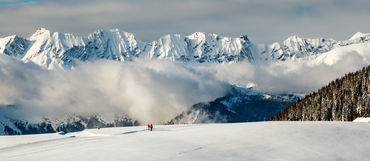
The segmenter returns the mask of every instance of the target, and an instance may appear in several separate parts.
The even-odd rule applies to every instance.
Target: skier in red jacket
[[[148,132],[150,130],[151,126],[150,124],[146,125],[148,126]]]

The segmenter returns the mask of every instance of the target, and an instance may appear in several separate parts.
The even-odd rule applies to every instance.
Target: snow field
[[[366,123],[342,122],[254,122],[256,123],[222,124],[180,125],[154,125],[153,131],[147,131],[146,126],[115,128],[91,129],[75,133],[69,133],[65,135],[54,134],[11,136],[0,136],[0,157],[2,161],[29,160],[77,160],[81,161],[86,160],[147,160],[160,161],[171,160],[177,161],[188,160],[273,160],[339,160],[364,161],[370,159],[370,124]]]

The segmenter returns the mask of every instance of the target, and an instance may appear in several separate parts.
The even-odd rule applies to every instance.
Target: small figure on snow
[[[154,130],[153,129],[153,124],[151,124],[150,127],[150,131]]]
[[[146,125],[148,126],[148,132],[151,128],[151,125],[150,124]]]

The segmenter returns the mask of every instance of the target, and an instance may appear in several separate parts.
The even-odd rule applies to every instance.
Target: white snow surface
[[[370,117],[359,117],[354,120],[352,121],[355,122],[365,122],[370,123]]]
[[[153,131],[147,131],[145,126],[133,127],[92,129],[74,133],[69,133],[65,135],[53,134],[10,136],[0,136],[0,157],[2,161],[37,160],[37,161],[48,160],[58,161],[75,160],[81,161],[88,160],[100,161],[123,160],[128,161],[132,160],[171,161],[199,160],[203,161],[228,160],[244,160],[285,161],[294,160],[307,161],[318,160],[322,161],[331,160],[338,160],[365,161],[370,159],[370,127],[368,123],[343,122],[256,122],[254,123],[223,124],[177,125],[166,126],[162,125],[154,125]]]

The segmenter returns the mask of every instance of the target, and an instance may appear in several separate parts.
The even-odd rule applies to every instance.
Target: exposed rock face
[[[308,121],[351,121],[358,117],[370,116],[370,82],[369,78],[370,70],[370,65],[354,73],[347,74],[343,77],[332,82],[328,85],[313,93],[308,95],[303,99],[296,102],[277,114],[272,120]]]

